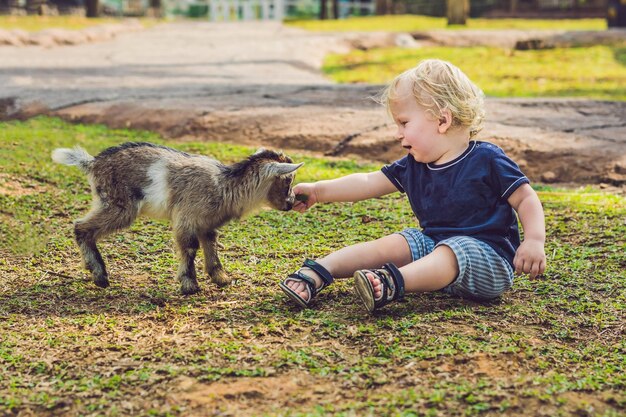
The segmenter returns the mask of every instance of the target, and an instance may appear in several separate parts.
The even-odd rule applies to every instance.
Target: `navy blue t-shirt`
[[[521,243],[516,216],[512,207],[508,204],[507,199],[521,185],[529,182],[528,178],[521,172],[517,164],[505,155],[504,151],[495,145],[485,142],[471,141],[464,153],[453,160],[440,165],[421,163],[417,162],[409,155],[382,168],[382,171],[400,191],[406,193],[412,208],[425,234],[432,238],[436,243],[452,236],[469,236],[485,242],[512,265],[515,252]]]

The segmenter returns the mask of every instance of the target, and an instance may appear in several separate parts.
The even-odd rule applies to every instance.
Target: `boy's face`
[[[447,150],[445,132],[441,134],[440,121],[424,108],[417,103],[412,91],[412,82],[408,80],[400,80],[396,88],[396,99],[390,102],[390,110],[397,126],[396,137],[412,157],[418,162],[427,163],[436,162]]]

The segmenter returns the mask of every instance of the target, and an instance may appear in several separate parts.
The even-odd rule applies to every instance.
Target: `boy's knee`
[[[405,238],[398,234],[394,233],[377,240],[379,253],[382,259],[387,259],[397,265],[405,265],[413,261],[410,247]]]
[[[427,255],[433,251],[435,245],[433,240],[418,229],[414,228],[408,228],[395,234],[401,236],[405,241],[411,253],[411,261],[415,261]]]

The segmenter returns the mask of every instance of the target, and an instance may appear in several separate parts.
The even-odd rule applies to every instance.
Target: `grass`
[[[626,101],[626,43],[616,45],[521,51],[515,51],[493,47],[464,47],[383,48],[364,51],[356,50],[346,54],[327,56],[322,70],[334,81],[341,83],[387,83],[396,75],[414,66],[422,59],[435,58],[447,60],[458,66],[491,97],[570,97]],[[558,20],[495,19],[470,19],[467,25],[447,28],[445,18],[421,16],[402,15],[392,16],[358,17],[339,20],[315,21],[296,21],[289,24],[311,30],[324,31],[406,31],[441,29],[476,29],[493,30],[497,29],[606,30],[606,19]]]
[[[23,30],[29,32],[35,32],[47,29],[60,29],[77,30],[84,29],[88,27],[106,24],[115,24],[120,23],[121,19],[111,18],[88,18],[81,16],[4,16],[0,15],[0,29],[10,30],[17,29]]]
[[[489,30],[501,29],[564,30],[603,30],[607,29],[606,19],[561,19],[557,20],[547,19],[499,19],[469,18],[466,26],[460,25],[447,26],[447,18],[415,15],[389,15],[385,16],[353,17],[336,20],[297,20],[284,22],[288,25],[314,31],[333,31],[337,32],[348,31],[383,31],[406,32],[425,30],[446,29],[462,30],[466,29]]]
[[[503,97],[574,97],[626,101],[626,44],[621,46],[600,46],[573,48],[561,48],[545,50],[513,51],[491,47],[469,47],[465,48],[435,47],[414,49],[396,48],[384,48],[365,51],[354,51],[348,54],[327,56],[323,68],[324,72],[333,80],[340,83],[387,83],[396,75],[416,65],[421,59],[434,58],[447,60],[461,68],[488,96]]]
[[[561,20],[497,19],[469,19],[467,26],[447,26],[445,18],[411,15],[396,15],[390,16],[353,17],[340,20],[294,20],[285,22],[286,25],[317,31],[404,31],[440,29],[524,29],[577,30],[603,30],[607,28],[605,19],[565,19]],[[80,16],[0,16],[0,29],[20,29],[32,32],[50,28],[81,29],[95,25],[120,22],[117,18],[88,18]]]
[[[177,264],[167,223],[142,219],[130,229],[102,240],[101,248],[111,273],[112,286],[104,291],[93,286],[82,267],[72,235],[72,221],[86,212],[90,203],[88,183],[79,170],[51,163],[49,155],[52,148],[80,144],[93,153],[127,140],[151,141],[217,157],[227,162],[238,160],[255,150],[221,143],[172,143],[150,133],[67,124],[56,119],[40,118],[0,124],[0,327],[0,415],[185,416],[189,415],[264,416],[447,416],[548,415],[621,416],[626,410],[626,340],[623,335],[626,300],[626,202],[624,198],[587,189],[571,191],[541,187],[539,193],[546,209],[548,269],[540,280],[517,277],[513,290],[494,303],[478,304],[438,294],[413,295],[371,317],[365,314],[353,295],[350,281],[341,281],[323,293],[314,309],[301,311],[285,300],[276,283],[299,266],[304,257],[317,257],[349,244],[379,237],[414,223],[408,204],[401,195],[352,204],[322,204],[305,214],[267,211],[223,227],[221,259],[236,281],[222,290],[201,279],[203,291],[195,296],[181,297],[173,275]],[[322,159],[295,154],[293,159],[306,162],[296,180],[308,181],[379,168],[351,161]]]

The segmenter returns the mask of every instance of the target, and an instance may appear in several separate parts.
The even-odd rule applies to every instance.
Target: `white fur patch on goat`
[[[56,162],[61,164],[78,166],[84,169],[85,165],[94,160],[94,157],[87,153],[84,149],[79,146],[76,146],[72,149],[65,148],[61,148],[55,149],[52,153],[52,159]]]
[[[94,179],[93,175],[89,174],[88,173],[87,178],[92,192],[92,196],[91,209],[83,218],[76,220],[82,222],[88,221],[99,211],[102,206],[102,202],[100,197],[96,191],[95,179]]]
[[[139,209],[140,213],[157,218],[169,218],[168,208],[169,190],[167,178],[169,173],[167,166],[167,162],[161,160],[154,163],[148,167],[147,175],[151,182],[144,190],[144,199]]]

